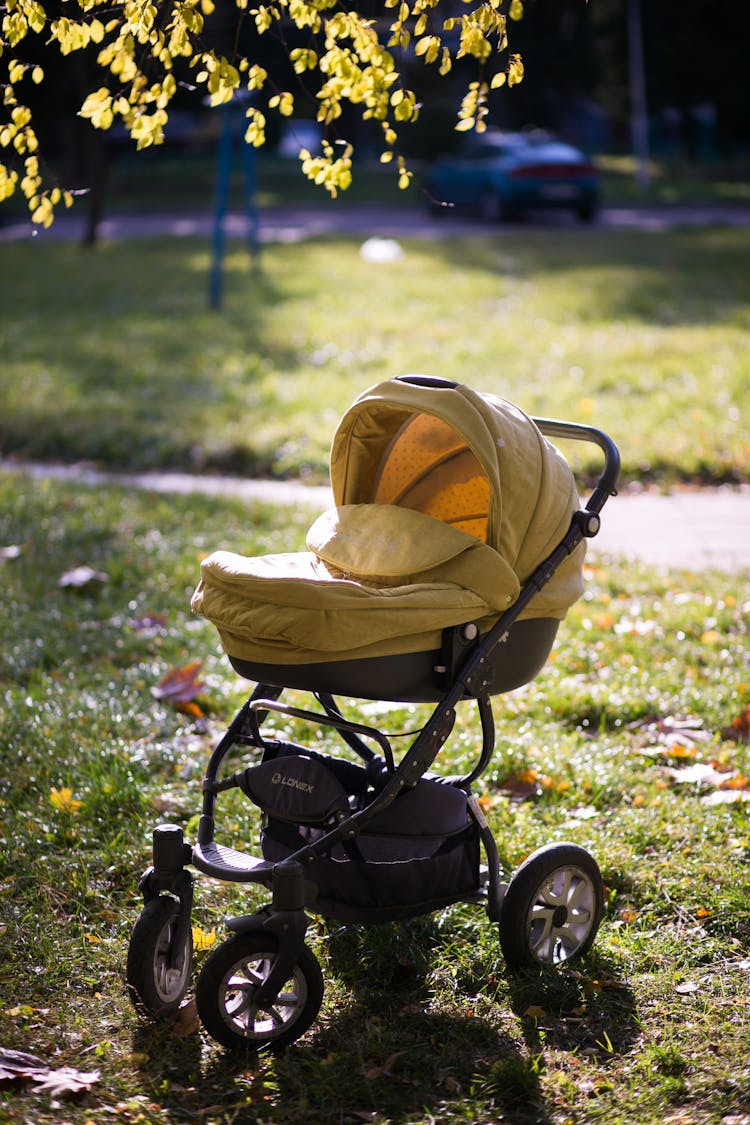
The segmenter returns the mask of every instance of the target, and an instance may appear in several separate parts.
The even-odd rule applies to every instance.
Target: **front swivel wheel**
[[[274,1000],[259,1005],[256,996],[272,970],[278,949],[277,939],[270,933],[246,932],[232,936],[209,955],[199,975],[196,988],[196,999],[199,1016],[207,1032],[219,1043],[230,1048],[281,1050],[303,1035],[317,1016],[323,999],[324,985],[320,966],[311,951],[305,945]]]
[[[510,881],[502,906],[500,925],[500,942],[506,962],[510,968],[538,965],[557,965],[586,953],[593,944],[603,912],[603,882],[597,862],[585,849],[575,844],[551,844],[534,852],[519,868]]]
[[[148,902],[141,912],[132,930],[127,959],[126,977],[130,995],[136,1007],[155,1017],[167,1016],[178,1009],[188,987],[192,961],[192,931],[188,917],[184,919],[181,901],[170,895],[160,895]]]

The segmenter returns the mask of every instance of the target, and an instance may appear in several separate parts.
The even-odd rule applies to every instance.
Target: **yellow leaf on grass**
[[[78,812],[82,806],[83,802],[73,797],[72,789],[68,787],[63,787],[60,789],[52,789],[49,796],[50,802],[56,810],[63,813],[70,814],[74,814]]]
[[[538,1005],[531,1005],[523,1013],[524,1017],[532,1019],[540,1019],[545,1018],[547,1014],[545,1009]]]
[[[195,951],[202,951],[210,949],[215,945],[217,938],[216,928],[209,931],[203,931],[199,926],[192,926],[192,932],[193,944]]]

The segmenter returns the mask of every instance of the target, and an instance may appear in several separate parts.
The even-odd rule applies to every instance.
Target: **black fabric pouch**
[[[335,844],[330,851],[305,867],[305,876],[318,886],[317,898],[311,909],[324,915],[351,921],[383,922],[421,914],[475,894],[479,887],[480,846],[477,824],[468,814],[467,797],[463,791],[435,780],[423,779],[371,819],[353,840]],[[268,810],[261,835],[262,852],[267,861],[279,862],[306,845],[319,841],[328,831],[323,825],[307,824]],[[349,794],[352,811],[366,807],[373,793]]]

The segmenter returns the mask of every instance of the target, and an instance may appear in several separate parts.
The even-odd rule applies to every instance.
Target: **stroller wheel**
[[[324,987],[320,966],[311,951],[305,946],[274,1001],[261,1008],[255,1003],[255,994],[270,974],[277,951],[277,940],[267,933],[247,932],[232,936],[215,950],[206,961],[197,980],[196,997],[199,1016],[206,1030],[216,1041],[229,1048],[280,1050],[301,1037],[314,1021],[322,1002]]]
[[[600,870],[594,858],[583,848],[574,844],[564,843],[545,846],[533,853],[519,868],[512,878],[503,901],[500,925],[500,943],[508,966],[512,968],[537,965],[556,965],[584,954],[592,946],[603,911],[603,885]]]
[[[169,895],[162,895],[151,900],[142,910],[133,928],[128,953],[126,975],[129,993],[136,1007],[155,1017],[167,1015],[177,1010],[186,991],[190,977],[192,958],[192,931],[190,925],[180,926],[180,901]]]

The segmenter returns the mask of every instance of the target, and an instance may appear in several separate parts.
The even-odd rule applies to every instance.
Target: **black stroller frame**
[[[315,1020],[324,994],[319,964],[305,942],[309,910],[350,921],[379,922],[425,914],[458,901],[483,903],[490,921],[499,924],[500,943],[508,967],[559,963],[586,953],[594,941],[603,909],[603,885],[597,862],[583,847],[569,843],[549,844],[535,851],[506,882],[501,874],[497,844],[472,786],[488,766],[494,750],[495,732],[490,696],[493,692],[493,656],[514,636],[533,635],[540,622],[518,617],[582,540],[598,534],[602,507],[616,491],[620,460],[616,446],[604,432],[586,425],[534,418],[537,428],[548,437],[594,443],[604,454],[605,466],[585,507],[575,512],[565,537],[525,583],[516,601],[483,637],[473,625],[445,631],[443,675],[446,689],[423,728],[397,763],[388,737],[376,728],[347,720],[331,692],[312,689],[322,710],[310,711],[279,702],[285,685],[258,683],[213,751],[204,777],[202,810],[196,843],[186,843],[179,825],[161,823],[153,832],[153,862],[139,880],[145,904],[132,931],[127,968],[128,989],[138,1007],[156,1018],[177,1010],[190,982],[192,959],[192,875],[187,866],[218,880],[260,885],[270,891],[270,903],[257,912],[226,920],[230,937],[208,955],[197,981],[196,998],[201,1021],[213,1039],[228,1047],[281,1049],[301,1036]],[[414,859],[414,877],[400,855],[379,865],[387,884],[384,898],[365,888],[362,901],[352,903],[336,893],[336,873],[352,869],[355,883],[370,886],[377,869],[359,849],[374,827],[385,824],[392,837],[404,832],[404,816],[392,818],[401,807],[420,831],[446,837],[432,859],[421,853]],[[214,839],[217,797],[237,786],[263,810],[264,856],[249,855]],[[483,741],[475,767],[465,776],[447,778],[429,774],[455,723],[457,703],[468,698],[477,702]],[[271,713],[334,729],[361,761],[361,766],[263,736],[263,723]],[[260,763],[221,777],[225,758],[237,747],[263,751]],[[435,813],[426,818],[418,802],[426,787]],[[480,853],[484,854],[487,872],[480,872]],[[443,809],[449,825],[438,823]]]

